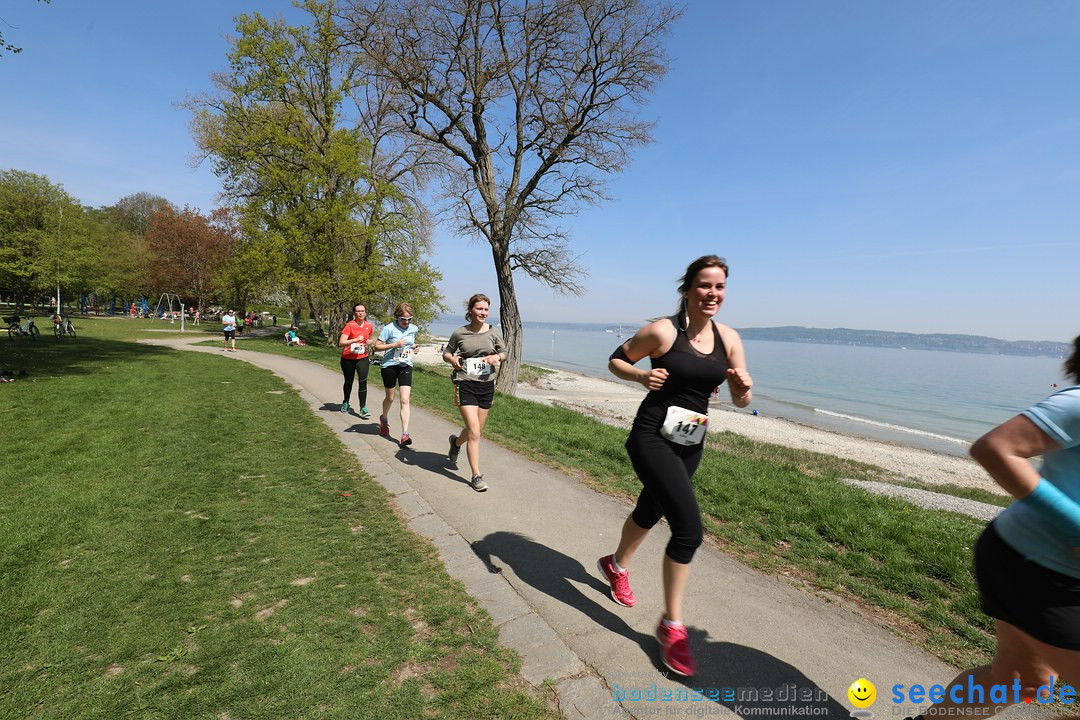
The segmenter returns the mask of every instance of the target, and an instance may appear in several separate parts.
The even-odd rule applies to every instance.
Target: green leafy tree
[[[65,192],[62,186],[51,182],[46,177],[23,171],[11,170],[0,173],[0,287],[12,290],[20,307],[28,298],[37,310],[37,300],[43,295],[55,296],[59,287],[62,296],[67,297],[86,291],[93,286],[102,264],[102,253],[94,240],[91,211]]]
[[[95,241],[94,220],[91,210],[65,194],[58,203],[56,233],[44,232],[39,263],[38,274],[53,295],[58,287],[65,301],[89,291],[95,284],[106,258]]]
[[[226,237],[227,253],[216,275],[217,290],[222,298],[229,298],[230,303],[244,311],[253,300],[265,300],[268,295],[265,289],[280,286],[279,269],[285,266],[281,245],[273,236],[264,235],[264,228],[256,223],[246,221],[244,214],[234,208],[219,208],[211,216],[211,223]]]
[[[144,295],[149,292],[150,253],[143,235],[132,230],[131,226],[117,209],[117,205],[88,211],[88,234],[94,247],[98,249],[98,264],[90,291],[108,307],[114,306],[116,302]]]
[[[109,263],[102,269],[99,291],[106,296],[111,296],[110,301],[118,296],[126,300],[148,296],[154,291],[151,285],[151,268],[153,256],[147,242],[147,235],[152,219],[156,213],[165,210],[176,212],[175,206],[164,197],[147,192],[138,192],[121,198],[112,206],[103,209],[99,239],[108,250]]]
[[[229,54],[230,70],[216,77],[217,94],[189,99],[195,140],[222,179],[225,194],[241,211],[246,246],[241,255],[267,263],[258,272],[290,290],[295,302],[306,301],[319,323],[330,325],[329,342],[334,342],[356,299],[400,291],[399,297],[428,308],[440,308],[435,283],[441,276],[422,259],[425,240],[418,234],[409,214],[384,215],[370,211],[382,198],[400,198],[402,193],[388,180],[374,175],[370,161],[374,149],[357,118],[346,116],[345,103],[363,83],[362,62],[341,50],[334,20],[335,2],[308,1],[297,4],[310,15],[310,24],[297,27],[256,14],[237,17],[237,36]]]
[[[522,329],[514,282],[517,270],[561,292],[580,293],[584,273],[564,231],[553,224],[583,204],[603,201],[605,178],[624,169],[633,149],[649,141],[651,124],[635,117],[635,111],[667,70],[663,40],[680,13],[669,4],[638,0],[352,0],[341,23],[346,38],[396,91],[395,106],[410,134],[442,152],[447,207],[462,232],[483,238],[490,246],[500,294],[499,315],[511,353],[497,384],[502,391],[514,392],[520,360]]]
[[[176,208],[166,198],[146,192],[139,192],[124,197],[108,209],[112,216],[114,223],[121,229],[140,237],[146,236],[155,213],[168,209],[175,212]]]
[[[57,279],[56,264],[59,259],[62,211],[68,208],[69,224],[75,221],[81,209],[76,202],[65,193],[62,186],[54,184],[44,176],[24,171],[10,170],[0,172],[0,285],[13,291],[16,302],[21,308],[28,298],[36,304],[38,294]]]

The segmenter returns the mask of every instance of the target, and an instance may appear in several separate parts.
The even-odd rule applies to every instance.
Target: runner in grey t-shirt
[[[478,493],[488,490],[480,469],[480,438],[494,397],[494,383],[498,366],[507,356],[506,346],[499,332],[486,322],[490,311],[490,299],[482,294],[476,294],[469,299],[466,317],[470,323],[453,332],[444,350],[443,359],[453,366],[454,398],[465,425],[460,433],[450,436],[448,458],[452,467],[456,469],[461,446],[465,445],[472,475],[470,484]]]

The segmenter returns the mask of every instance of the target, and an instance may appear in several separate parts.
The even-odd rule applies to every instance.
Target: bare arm
[[[638,369],[633,366],[644,357],[662,354],[668,350],[674,342],[675,331],[668,320],[658,320],[642,328],[621,346],[625,359],[613,355],[609,360],[608,370],[617,377],[641,384],[650,391],[657,390],[662,387],[668,376],[668,371],[662,368],[646,369]]]
[[[398,341],[391,343],[378,340],[374,343],[374,350],[380,352],[399,347],[404,347],[407,343],[406,337],[402,337]]]
[[[492,328],[489,332],[493,333],[492,342],[494,352],[485,357],[486,362],[491,365],[497,365],[506,360],[508,356],[508,352],[505,346],[505,343],[500,335]]]
[[[746,367],[745,351],[739,335],[734,329],[720,324],[721,335],[728,353],[728,365],[727,376],[729,392],[733,403],[736,407],[742,408],[747,406],[753,401],[752,390],[753,381]]]
[[[462,365],[460,356],[456,355],[457,343],[453,334],[446,345],[442,356],[443,360],[452,366],[456,370],[461,371],[465,370]]]
[[[971,447],[970,454],[1000,486],[1016,498],[1021,499],[1030,494],[1040,480],[1040,475],[1028,459],[1044,453],[1060,449],[1060,445],[1023,415],[1018,415],[979,438]]]

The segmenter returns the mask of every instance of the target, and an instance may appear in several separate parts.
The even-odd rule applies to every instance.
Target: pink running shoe
[[[387,417],[379,415],[379,432],[381,436],[385,437],[389,437],[390,433]]]
[[[636,601],[628,582],[628,571],[616,572],[614,568],[614,555],[609,555],[601,558],[597,561],[597,567],[604,576],[611,587],[610,594],[615,602],[626,607],[633,607]]]
[[[655,633],[660,644],[660,653],[663,664],[673,672],[681,676],[689,677],[694,675],[696,671],[696,666],[689,647],[687,630],[684,625],[670,626],[664,624],[662,618]]]

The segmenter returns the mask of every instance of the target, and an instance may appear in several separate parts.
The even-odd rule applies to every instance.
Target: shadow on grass
[[[817,717],[840,718],[849,716],[849,711],[794,666],[766,652],[740,644],[711,640],[708,631],[689,626],[690,641],[699,669],[694,678],[681,678],[668,670],[659,660],[657,642],[653,635],[640,633],[629,626],[622,617],[607,609],[613,602],[608,596],[609,588],[594,572],[588,572],[581,562],[517,533],[495,532],[472,544],[472,549],[492,574],[503,572],[495,558],[507,564],[521,580],[551,597],[576,609],[602,627],[635,642],[660,674],[703,693],[700,703],[714,702],[746,717],[760,715],[792,706],[826,708]],[[640,682],[630,687],[612,685],[613,697],[624,702],[647,701],[643,697],[653,688],[650,682]],[[596,591],[589,597],[580,590],[581,585]],[[620,688],[625,695],[621,698],[616,694]]]
[[[53,378],[59,376],[92,374],[100,368],[115,363],[166,355],[175,351],[166,348],[120,340],[96,338],[57,339],[53,337],[44,337],[36,341],[11,341],[0,337],[0,370],[11,371],[17,374],[25,371],[28,379]]]

